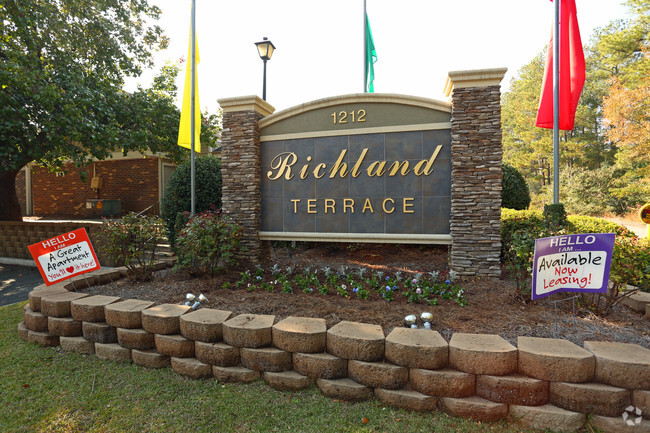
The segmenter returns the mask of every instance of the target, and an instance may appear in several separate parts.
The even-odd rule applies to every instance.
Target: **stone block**
[[[637,425],[636,421],[639,418],[630,418],[629,416],[627,420],[623,420],[622,416],[614,417],[606,417],[598,415],[590,416],[590,425],[604,432],[611,433],[650,433],[650,421],[642,419]]]
[[[142,311],[154,305],[155,302],[130,299],[110,304],[105,306],[105,313],[106,323],[114,327],[133,329],[138,328],[142,328],[142,324],[141,315]]]
[[[80,299],[71,302],[71,315],[76,320],[84,322],[105,322],[105,306],[117,302],[121,300],[121,298],[113,296],[96,295]]]
[[[630,389],[635,389],[650,390],[650,350],[639,345],[626,343],[608,342],[584,341],[584,348],[595,355],[595,381],[618,387]]]
[[[191,340],[209,343],[222,341],[223,337],[222,326],[223,322],[232,317],[233,312],[213,309],[202,308],[198,310],[181,315],[179,319],[180,323],[180,333],[186,338]]]
[[[67,292],[49,294],[45,296],[41,297],[40,310],[43,315],[61,318],[71,316],[71,307],[70,305],[73,300],[81,299],[90,296],[84,293],[71,292]]]
[[[59,336],[55,335],[45,332],[38,332],[29,330],[28,333],[28,342],[38,344],[45,347],[52,347],[59,346]]]
[[[286,351],[294,353],[298,352],[303,353],[315,353],[324,352],[326,348],[327,327],[325,319],[313,318],[289,317],[272,326],[273,345],[278,348]]]
[[[121,278],[121,274],[119,270],[113,269],[100,269],[100,270],[92,272],[93,273],[98,284],[103,285],[108,284]]]
[[[272,347],[268,347],[264,348],[241,348],[240,351],[241,364],[245,367],[257,371],[280,372],[290,370],[292,369],[292,358],[291,353]]]
[[[133,349],[131,352],[132,359],[134,363],[144,367],[153,369],[164,368],[170,366],[170,357],[159,353],[155,350],[143,350]]]
[[[646,312],[646,308],[650,303],[650,293],[639,291],[623,299],[622,304],[626,305],[634,310],[643,314]]]
[[[180,335],[170,335],[154,334],[155,347],[159,353],[173,357],[180,358],[190,358],[195,357],[195,343],[191,340],[186,339]]]
[[[322,394],[330,398],[353,402],[366,400],[372,397],[373,393],[373,389],[371,387],[365,386],[347,378],[341,379],[317,379],[316,383]]]
[[[60,344],[61,348],[65,351],[69,351],[78,353],[91,355],[95,354],[95,346],[93,342],[87,340],[82,337],[70,337],[60,336]]]
[[[468,418],[484,422],[491,422],[499,420],[506,417],[508,413],[508,404],[491,402],[476,396],[461,398],[442,397],[442,402],[445,412],[452,416]]]
[[[277,390],[284,391],[297,391],[308,387],[313,383],[313,379],[300,374],[295,371],[285,371],[283,372],[266,372],[262,373],[262,377],[269,386]]]
[[[270,315],[264,315],[242,314],[228,320],[222,324],[223,338],[226,343],[233,346],[245,348],[258,348],[272,345],[272,326],[276,316]]]
[[[528,406],[540,406],[548,403],[549,387],[549,382],[520,375],[506,376],[500,376],[480,375],[476,377],[476,395],[487,400],[499,403],[504,403]]]
[[[202,362],[207,364],[216,365],[224,367],[235,366],[240,363],[240,357],[239,348],[223,343],[208,343],[199,341],[195,341],[195,356]]]
[[[174,371],[179,374],[190,378],[197,379],[211,378],[213,376],[212,371],[212,366],[204,363],[195,358],[183,358],[171,357],[171,366]]]
[[[465,372],[474,374],[497,375],[509,375],[517,372],[517,349],[498,335],[455,333],[452,337],[449,344],[449,364],[451,368]]]
[[[116,328],[105,323],[86,322],[82,322],[82,333],[84,338],[92,342],[106,344],[117,343],[117,337]]]
[[[82,323],[73,319],[72,317],[60,317],[48,316],[48,329],[51,334],[60,336],[73,337],[82,336]]]
[[[104,360],[108,360],[116,362],[131,362],[131,349],[125,348],[118,344],[112,343],[107,344],[99,343],[95,343],[95,353],[98,358]]]
[[[25,341],[28,341],[28,336],[29,330],[26,325],[25,321],[21,321],[17,326],[17,330],[19,338]]]
[[[48,332],[48,320],[47,316],[43,315],[42,313],[31,310],[31,308],[26,308],[23,312],[25,324],[27,329],[38,332]]]
[[[294,370],[303,375],[315,378],[324,379],[334,379],[345,378],[347,375],[347,360],[328,353],[293,353],[293,366]]]
[[[132,349],[145,350],[150,350],[155,348],[154,334],[152,334],[140,328],[133,329],[123,328],[116,328],[118,342],[121,346]]]
[[[510,405],[509,410],[510,416],[519,422],[529,427],[540,429],[546,429],[554,431],[568,433],[575,432],[580,429],[584,425],[586,418],[585,414],[565,410],[554,406],[550,404],[546,404],[541,406],[530,406]]]
[[[73,291],[82,290],[93,286],[97,280],[94,275],[93,275],[89,274],[83,274],[72,278],[68,280],[68,284],[65,285],[66,288]]]
[[[424,394],[439,397],[449,397],[460,398],[469,397],[475,394],[475,375],[453,370],[436,370],[410,369],[409,378],[410,388]]]
[[[155,334],[170,335],[180,334],[180,324],[179,317],[192,310],[190,306],[174,304],[161,304],[142,311],[142,328],[148,332]]]
[[[380,388],[375,388],[374,393],[377,398],[385,404],[395,408],[421,412],[433,411],[436,407],[437,403],[437,398],[422,394],[416,391],[402,390],[388,390]]]
[[[644,418],[650,419],[650,391],[640,390],[633,390],[632,393],[632,406],[639,408],[642,412]]]
[[[385,354],[386,360],[400,366],[423,369],[439,369],[448,367],[449,349],[448,344],[437,331],[431,331],[422,329],[396,328],[386,337],[385,344]]]
[[[518,369],[519,373],[542,380],[579,383],[592,381],[594,377],[595,365],[595,358],[591,353],[569,341],[561,339],[530,337],[518,337],[518,346],[519,352]]]
[[[403,388],[408,382],[409,374],[407,368],[388,363],[376,362],[370,362],[351,360],[348,363],[348,377],[356,382],[370,387],[377,388],[390,389],[394,390]]]
[[[347,321],[341,321],[327,331],[327,351],[332,354],[344,359],[364,361],[370,362],[383,360],[384,356],[385,340],[382,328],[378,325],[374,325]]]
[[[41,312],[41,297],[53,294],[65,293],[69,292],[65,288],[57,284],[49,287],[32,291],[28,293],[29,306],[32,311],[37,312]]]
[[[598,383],[581,383],[551,382],[549,392],[549,403],[567,410],[583,413],[593,413],[599,415],[610,417],[620,416],[631,401],[631,393],[629,390]]]
[[[227,367],[215,366],[212,367],[214,376],[219,382],[226,383],[249,383],[259,379],[261,375],[259,371],[249,369],[241,366]]]

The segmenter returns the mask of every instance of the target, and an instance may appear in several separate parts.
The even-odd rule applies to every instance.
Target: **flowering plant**
[[[243,230],[238,224],[219,211],[207,210],[190,218],[185,226],[180,232],[176,241],[176,250],[178,257],[177,267],[187,271],[193,275],[206,275],[211,276],[236,264],[235,255],[240,249],[240,241]]]

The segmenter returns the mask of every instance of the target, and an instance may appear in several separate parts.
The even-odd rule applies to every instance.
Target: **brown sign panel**
[[[363,102],[323,107],[287,117],[269,130],[262,129],[261,157],[261,238],[268,239],[361,240],[365,241],[449,243],[451,203],[451,138],[448,123],[449,113],[427,107],[412,106],[400,111],[400,104],[375,104]],[[312,128],[295,129],[300,117],[313,119],[325,118],[325,123],[307,122]],[[366,128],[357,125],[378,117],[384,120]],[[406,126],[405,112],[410,113],[415,123]],[[329,129],[323,129],[327,121],[331,122]],[[398,125],[391,124],[390,118],[398,121]],[[351,129],[349,123],[357,124]]]

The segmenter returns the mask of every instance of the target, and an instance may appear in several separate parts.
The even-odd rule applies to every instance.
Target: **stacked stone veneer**
[[[94,244],[96,244],[95,237],[101,226],[102,222],[42,222],[38,221],[22,222],[14,222],[0,221],[0,257],[5,257],[31,259],[31,255],[28,249],[28,246],[43,240],[57,236],[61,234],[81,228],[85,228]]]
[[[241,244],[245,249],[245,255],[238,257],[256,264],[268,255],[269,243],[258,240],[261,223],[260,135],[259,120],[273,111],[272,107],[258,97],[250,96],[239,98],[221,99],[219,102],[223,110],[222,151],[222,209],[243,227],[243,232]]]
[[[606,431],[650,431],[650,350],[634,344],[587,341],[582,348],[566,340],[520,337],[517,348],[497,335],[454,334],[448,344],[437,331],[395,328],[386,337],[380,326],[343,321],[327,330],[324,319],[292,317],[277,321],[275,316],[247,314],[233,316],[232,312],[205,308],[195,311],[186,306],[171,304],[156,305],[147,301],[71,292],[61,286],[31,291],[18,332],[25,341],[91,355],[118,362],[132,362],[150,368],[171,367],[176,373],[193,378],[215,378],[221,382],[249,382],[261,378],[275,389],[295,391],[315,384],[325,396],[338,399],[356,401],[375,397],[390,406],[426,412],[441,409],[452,415],[488,421],[510,417],[527,425],[562,431],[574,431],[582,427],[588,414],[593,414],[590,424]],[[627,430],[621,415],[630,404],[639,407],[646,418]]]
[[[447,96],[451,96],[452,108],[451,114],[452,156],[451,209],[450,231],[453,239],[450,254],[450,267],[460,275],[500,277],[500,252],[501,248],[500,217],[502,182],[502,146],[500,88],[499,83],[505,73],[505,68],[492,70],[450,72],[446,90]]]

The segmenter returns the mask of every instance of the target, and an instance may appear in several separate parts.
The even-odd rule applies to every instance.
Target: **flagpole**
[[[364,54],[363,59],[364,57],[364,72],[363,93],[367,92],[368,64],[368,58],[367,23],[366,0],[363,0],[363,22],[364,42],[363,46]]]
[[[559,92],[559,88],[560,34],[560,4],[561,0],[554,0],[555,12],[554,32],[553,43],[553,119],[553,203],[558,205],[559,201],[559,113],[560,109]]]
[[[196,50],[195,19],[195,0],[192,0],[191,27],[191,75],[191,125],[191,196],[191,214],[195,214],[195,139],[195,107],[196,65]]]

